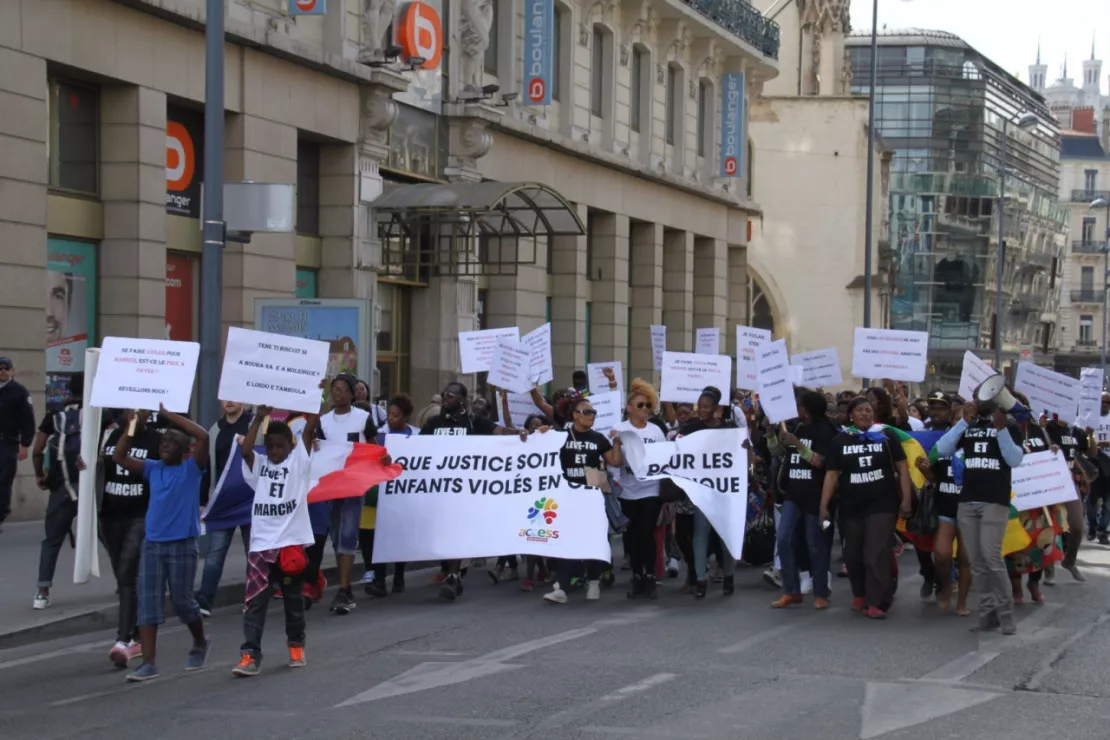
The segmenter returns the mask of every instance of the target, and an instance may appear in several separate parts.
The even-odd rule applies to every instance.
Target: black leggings
[[[624,545],[633,576],[643,578],[649,576],[654,577],[656,556],[655,530],[662,506],[661,500],[658,496],[633,500],[627,499],[620,500],[623,513],[631,520],[624,534]]]
[[[692,585],[696,582],[696,577],[694,563],[693,544],[694,514],[675,514],[675,539],[683,559],[687,566],[686,583]]]

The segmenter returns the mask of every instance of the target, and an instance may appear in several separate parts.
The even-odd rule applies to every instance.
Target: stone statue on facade
[[[822,40],[822,35],[819,28],[814,27],[812,30],[812,37],[811,70],[813,82],[813,87],[812,94],[817,95],[821,94],[821,80],[820,75]]]
[[[385,60],[383,50],[391,44],[384,37],[393,20],[396,7],[396,0],[363,0],[362,29],[362,43],[358,56],[358,62],[363,63]]]
[[[463,90],[470,92],[479,92],[482,87],[482,75],[484,68],[485,55],[490,43],[490,33],[493,22],[494,4],[492,0],[461,0],[461,7],[459,31],[460,61],[460,76]]]

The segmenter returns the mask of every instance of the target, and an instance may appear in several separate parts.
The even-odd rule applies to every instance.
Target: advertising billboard
[[[370,301],[355,299],[255,299],[255,330],[327,342],[330,346],[327,376],[332,377],[341,373],[348,373],[369,382],[373,375],[370,338]]]

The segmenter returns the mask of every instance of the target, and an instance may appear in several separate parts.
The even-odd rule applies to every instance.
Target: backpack
[[[77,404],[67,406],[61,411],[55,413],[53,417],[53,433],[48,436],[46,445],[48,466],[47,479],[48,487],[52,489],[63,485],[72,500],[77,501],[78,461],[81,451],[81,431],[83,411]]]

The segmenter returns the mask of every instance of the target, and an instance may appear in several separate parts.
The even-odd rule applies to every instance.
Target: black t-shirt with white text
[[[964,452],[964,479],[959,501],[999,504],[1009,506],[1011,494],[1011,468],[1002,457],[998,438],[998,431],[991,420],[981,419],[968,426],[963,435],[961,445]],[[1014,444],[1021,446],[1024,436],[1015,423],[1008,423],[1006,427]]]
[[[1086,453],[1087,441],[1085,432],[1077,426],[1054,424],[1048,425],[1046,430],[1051,441],[1060,448],[1068,461],[1073,461]]]
[[[1030,454],[1049,451],[1052,444],[1044,429],[1035,425],[1030,425],[1028,432],[1025,436],[1023,447],[1026,453]]]
[[[841,516],[859,518],[874,514],[897,513],[901,499],[894,469],[895,463],[907,460],[900,442],[891,430],[883,430],[884,440],[872,441],[855,434],[844,432],[837,434],[831,442],[829,455],[826,462],[826,470],[839,472],[838,499]]]
[[[145,517],[150,498],[149,484],[141,472],[133,473],[113,462],[112,456],[125,430],[119,427],[108,436],[103,452],[104,462],[104,484],[100,515],[104,519],[124,519]],[[159,450],[162,434],[160,430],[145,426],[138,429],[132,438],[128,457],[139,460],[159,460]]]
[[[961,486],[956,483],[953,472],[951,458],[941,458],[932,464],[932,470],[936,480],[935,485],[936,490],[937,512],[939,516],[955,519],[957,517]]]
[[[585,468],[605,469],[605,464],[603,457],[611,448],[611,444],[608,438],[602,433],[592,430],[581,432],[570,430],[566,441],[560,452],[560,460],[564,475],[570,483],[585,486],[586,482]]]
[[[825,472],[824,468],[816,468],[802,458],[795,448],[790,448],[786,462],[783,499],[794,503],[806,513],[816,516],[819,511],[821,494]],[[829,457],[832,441],[839,432],[829,423],[800,424],[794,432],[800,443],[825,458]]]
[[[456,416],[444,414],[440,414],[428,420],[421,429],[420,435],[449,436],[486,436],[494,434],[497,425],[486,417],[478,417],[466,414]]]

